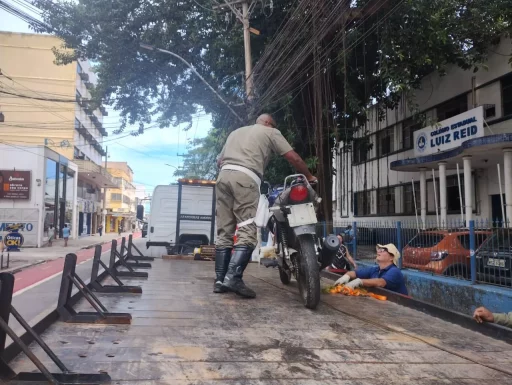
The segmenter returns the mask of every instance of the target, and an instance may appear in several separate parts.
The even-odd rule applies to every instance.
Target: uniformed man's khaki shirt
[[[245,167],[253,171],[261,178],[273,152],[278,155],[283,155],[293,150],[291,146],[283,136],[279,130],[258,124],[242,127],[234,131],[230,134],[220,155],[221,163],[221,167],[225,165],[236,165]]]

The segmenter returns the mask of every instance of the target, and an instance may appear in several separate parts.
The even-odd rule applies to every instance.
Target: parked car
[[[429,231],[423,231],[413,237],[410,241],[403,249],[403,267],[411,268],[436,274],[467,279],[470,275],[470,241],[469,230],[433,230]],[[475,231],[475,250],[493,233],[491,231]]]
[[[147,237],[148,227],[148,223],[146,222],[144,222],[142,228],[142,238],[146,238]]]
[[[481,282],[511,287],[512,285],[511,269],[512,251],[512,229],[496,229],[493,233],[480,247],[476,252],[477,266],[477,279]]]

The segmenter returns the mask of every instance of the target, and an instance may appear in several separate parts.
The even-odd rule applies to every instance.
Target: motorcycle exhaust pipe
[[[330,234],[325,238],[323,243],[322,248],[320,255],[321,269],[323,269],[331,264],[334,257],[338,251],[340,246],[340,242],[337,236]]]

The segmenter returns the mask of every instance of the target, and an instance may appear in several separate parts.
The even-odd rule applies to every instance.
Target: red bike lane
[[[42,264],[36,265],[23,270],[15,274],[14,294],[18,291],[22,290],[62,272],[64,265],[64,256],[61,258],[55,259]],[[77,264],[83,263],[93,258],[95,249],[94,247],[89,249],[83,249],[76,252],[77,258]],[[102,253],[110,250],[112,243],[108,242],[102,245]],[[141,233],[133,233],[133,239],[137,239],[141,237]],[[117,239],[118,243],[121,242],[121,238]]]

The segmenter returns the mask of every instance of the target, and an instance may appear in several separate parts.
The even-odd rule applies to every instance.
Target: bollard
[[[65,262],[63,272],[57,308],[57,311],[62,321],[72,323],[114,324],[131,324],[131,315],[127,313],[109,313],[107,310],[96,296],[75,272],[77,258],[76,254],[68,254],[65,258]],[[84,297],[96,311],[94,312],[81,312],[77,313],[73,308],[71,301],[71,297],[73,285],[81,292]]]
[[[397,247],[400,254],[400,259],[399,257],[398,266],[401,270],[403,265],[402,244],[402,226],[401,221],[397,221],[396,225],[397,237]]]
[[[127,286],[123,284],[123,283],[108,266],[107,267],[101,259],[102,249],[102,245],[96,245],[91,274],[90,287],[95,291],[105,293],[134,293],[138,294],[142,293],[142,288],[139,286]],[[103,285],[99,282],[98,277],[99,268],[101,265],[107,273],[118,285]]]
[[[147,278],[148,278],[148,272],[136,272],[131,266],[127,264],[124,258],[117,250],[117,241],[114,239],[112,242],[110,260],[109,267],[114,276],[119,277]],[[118,259],[119,265],[127,269],[127,271],[120,271],[117,269],[118,265],[116,258]]]
[[[7,273],[0,273],[0,377],[1,383],[7,383],[31,385],[46,384],[86,384],[93,385],[106,384],[111,382],[111,378],[107,373],[91,374],[85,374],[73,372],[67,368],[64,364],[33,329],[29,325],[26,321],[16,310],[12,305],[12,297],[14,285],[14,275]],[[40,371],[40,373],[29,372],[15,373],[4,359],[5,342],[7,335],[13,340],[13,343],[17,345]],[[63,373],[51,373],[47,368],[37,357],[25,343],[8,325],[10,313],[51,359]]]
[[[475,249],[476,245],[475,238],[475,221],[470,219],[469,224],[470,246],[470,266],[471,282],[472,284],[476,284],[476,274],[477,276],[476,269],[476,260]]]

